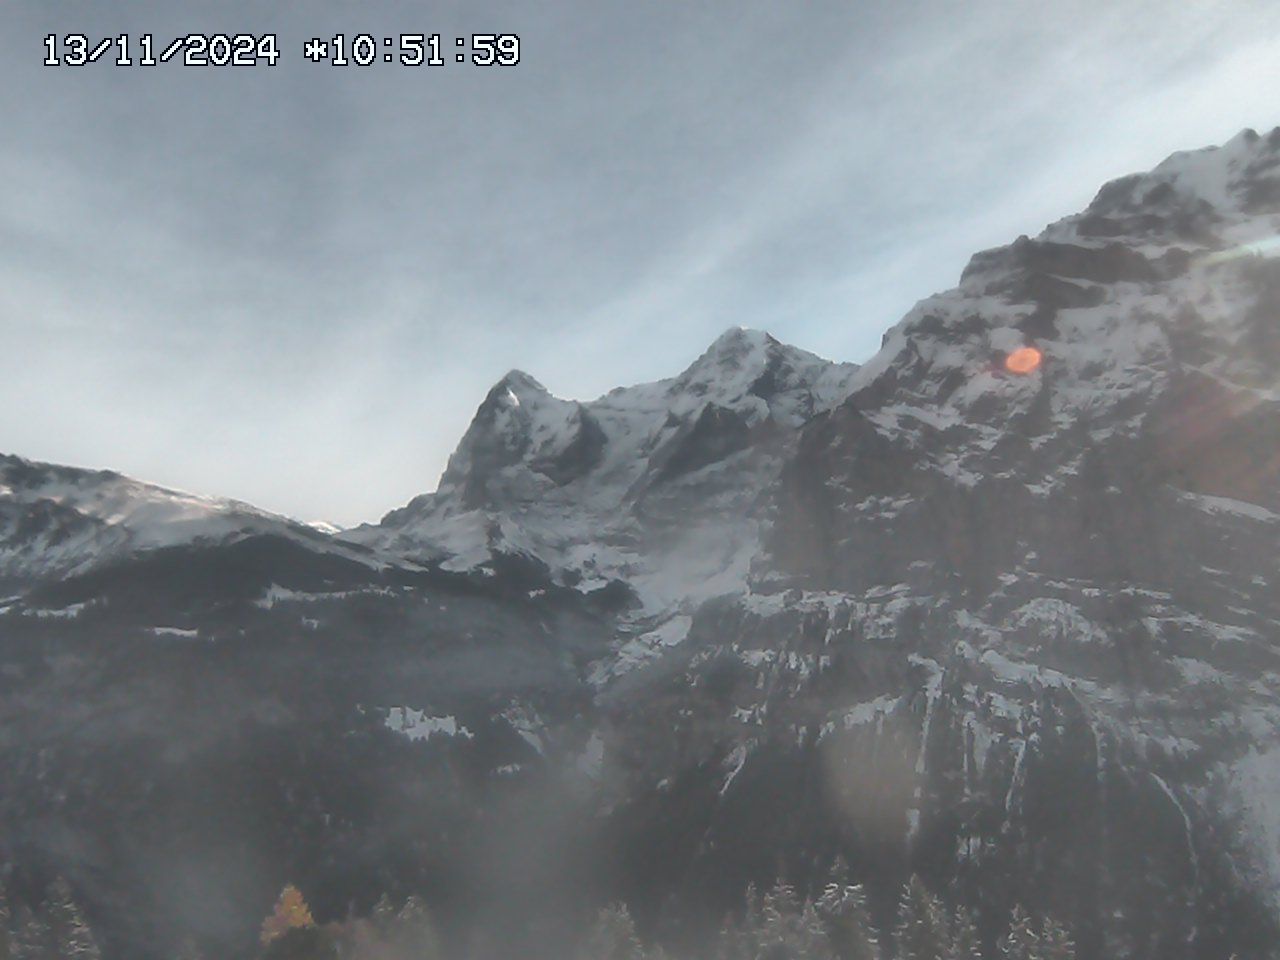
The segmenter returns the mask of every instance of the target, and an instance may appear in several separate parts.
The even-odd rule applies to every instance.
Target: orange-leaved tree
[[[300,891],[291,884],[287,884],[282,890],[273,911],[263,922],[260,935],[260,943],[267,945],[291,929],[309,928],[315,925],[309,908]]]

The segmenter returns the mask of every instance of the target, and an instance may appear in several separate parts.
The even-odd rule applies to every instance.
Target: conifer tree
[[[780,879],[763,898],[760,913],[760,927],[757,939],[758,947],[755,960],[791,960],[798,957],[807,960],[827,960],[833,956],[823,923],[813,904],[801,902],[794,889]]]
[[[384,894],[375,904],[368,918],[349,917],[343,922],[329,925],[321,931],[326,942],[335,946],[340,957],[355,960],[438,960],[444,953],[425,902],[415,895],[410,897],[397,909],[390,897]]]
[[[776,923],[781,918],[793,916],[800,912],[800,900],[794,888],[782,879],[778,879],[773,886],[763,897],[761,912],[766,926],[772,918]]]
[[[626,904],[614,903],[601,909],[578,954],[580,960],[644,960],[644,952]]]
[[[832,882],[827,885],[816,904],[817,911],[824,921],[829,941],[835,953],[844,960],[879,960],[880,950],[877,936],[871,923],[865,895],[861,886]]]
[[[42,913],[33,911],[23,903],[16,911],[14,933],[11,943],[12,960],[51,960],[53,953],[49,926]]]
[[[949,925],[945,909],[939,900],[928,890],[918,876],[913,876],[905,886],[899,905],[897,924],[895,935],[898,960],[946,960],[950,939]]]
[[[370,921],[378,933],[384,937],[389,932],[397,913],[396,907],[388,894],[384,892],[375,903],[370,914]]]
[[[284,935],[288,930],[309,928],[315,925],[309,909],[300,891],[290,883],[285,885],[272,912],[263,922],[260,935],[260,942],[265,946]]]
[[[744,914],[740,929],[741,935],[741,944],[745,955],[751,960],[755,960],[761,949],[760,940],[764,925],[764,916],[762,898],[754,882],[748,884],[744,896]]]
[[[3,888],[0,886],[0,960],[12,960],[11,936],[10,932],[11,922],[11,916],[7,898]]]
[[[761,937],[763,925],[763,911],[760,897],[754,884],[749,882],[744,895],[744,912],[740,922],[735,922],[732,916],[726,917],[720,933],[716,954],[717,960],[756,960],[762,950]]]
[[[1075,945],[1066,927],[1049,917],[1045,917],[1042,924],[1040,940],[1040,960],[1075,960]]]
[[[848,885],[850,877],[850,866],[847,860],[842,853],[838,853],[833,862],[828,872],[828,882],[844,885]]]
[[[1040,939],[1035,929],[1035,925],[1025,910],[1019,905],[1015,905],[1011,915],[1009,930],[1000,943],[1001,960],[1040,960]]]
[[[715,956],[717,960],[753,960],[754,952],[751,948],[743,924],[736,923],[731,915],[725,918],[720,931]]]
[[[982,960],[981,940],[971,915],[965,908],[959,906],[954,913],[951,924],[951,935],[948,953],[949,960]]]
[[[838,960],[825,924],[813,903],[805,902],[795,924],[795,937],[791,950],[783,956],[802,958],[806,960]]]
[[[47,904],[48,921],[56,954],[60,960],[100,960],[101,954],[91,930],[81,910],[75,900],[69,883],[59,876],[50,887]]]
[[[396,916],[394,941],[405,957],[414,960],[434,960],[441,955],[440,943],[425,904],[418,896],[414,895],[409,897]]]

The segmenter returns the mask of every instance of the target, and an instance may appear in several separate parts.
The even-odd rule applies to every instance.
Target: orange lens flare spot
[[[1044,357],[1039,349],[1029,346],[1024,346],[1013,351],[1005,358],[1004,365],[1008,371],[1017,374],[1029,374],[1038,369]]]

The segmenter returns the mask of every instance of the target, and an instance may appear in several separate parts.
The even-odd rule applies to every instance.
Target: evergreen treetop
[[[946,960],[950,943],[950,932],[947,914],[940,900],[928,890],[918,876],[913,876],[905,886],[900,900],[895,935],[898,960]]]

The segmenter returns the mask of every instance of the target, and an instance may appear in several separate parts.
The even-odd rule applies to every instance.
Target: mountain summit
[[[550,581],[588,592],[617,582],[627,587],[642,617],[667,613],[718,592],[740,589],[751,556],[758,550],[761,517],[754,504],[774,481],[801,425],[844,399],[856,366],[828,362],[757,331],[733,328],[722,335],[683,373],[669,380],[616,389],[592,402],[555,399],[533,377],[513,371],[489,391],[443,474],[438,490],[388,514],[379,525],[358,528],[343,535],[351,542],[458,571],[490,567],[498,556],[518,556],[537,565]]]

